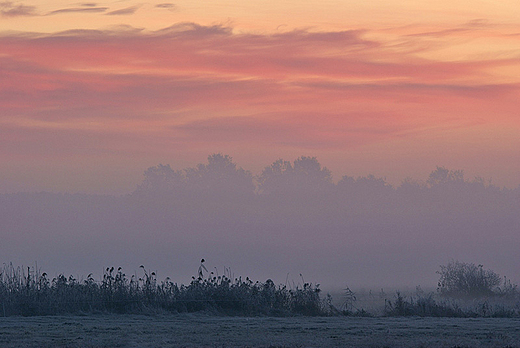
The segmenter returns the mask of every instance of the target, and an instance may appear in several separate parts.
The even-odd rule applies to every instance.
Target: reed
[[[19,315],[24,316],[106,312],[119,313],[145,313],[163,311],[175,313],[205,311],[217,314],[230,315],[269,315],[278,316],[301,315],[328,315],[329,311],[319,296],[320,288],[309,283],[290,289],[283,285],[276,286],[273,281],[268,280],[264,283],[241,277],[233,279],[227,275],[217,276],[211,273],[204,277],[200,273],[187,285],[174,283],[168,278],[158,282],[155,272],[151,272],[141,266],[142,277],[127,277],[121,268],[106,268],[101,281],[96,281],[90,273],[85,280],[80,280],[62,275],[49,279],[46,273],[41,273],[36,267],[24,269],[5,263],[0,273],[0,302],[2,306],[2,314],[6,316]]]

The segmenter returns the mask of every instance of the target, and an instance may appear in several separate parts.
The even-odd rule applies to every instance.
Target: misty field
[[[409,179],[396,187],[373,175],[357,178],[345,175],[332,182],[332,173],[314,158],[302,157],[292,161],[276,161],[256,176],[240,167],[228,156],[217,154],[208,157],[208,162],[180,170],[165,164],[145,170],[143,181],[134,191],[122,196],[46,193],[26,193],[0,194],[0,248],[1,262],[28,266],[37,263],[52,277],[61,273],[79,278],[90,273],[98,280],[106,266],[121,267],[130,273],[142,264],[152,268],[162,280],[167,274],[178,282],[188,283],[197,269],[198,260],[205,257],[209,271],[224,273],[224,268],[232,267],[231,273],[261,280],[271,279],[276,283],[301,282],[300,274],[313,283],[319,282],[323,289],[340,289],[346,286],[372,288],[435,287],[438,267],[453,258],[489,266],[518,284],[520,275],[516,262],[520,237],[520,189],[499,188],[484,180],[464,178],[462,171],[438,167],[424,180]]]
[[[411,317],[407,318],[313,317],[223,317],[197,313],[199,314],[153,315],[96,315],[78,316],[14,317],[0,318],[0,347],[87,347],[91,348],[104,347],[374,347],[498,347],[520,347],[520,318],[429,318]]]

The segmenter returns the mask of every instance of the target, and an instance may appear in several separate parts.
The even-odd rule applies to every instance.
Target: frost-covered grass
[[[270,279],[263,283],[241,278],[232,279],[228,276],[209,273],[204,278],[202,272],[187,285],[174,283],[168,278],[159,282],[154,272],[149,272],[142,266],[142,277],[132,276],[128,278],[122,269],[107,268],[101,281],[96,281],[90,273],[84,281],[62,275],[49,279],[46,273],[28,267],[27,271],[5,264],[0,274],[0,316],[20,315],[24,316],[53,315],[69,313],[95,313],[100,312],[123,313],[148,313],[162,311],[173,313],[207,311],[215,314],[234,315],[269,315],[273,316],[300,315],[318,316],[328,314],[325,306],[319,295],[319,287],[308,283],[290,289],[283,285],[275,285]]]
[[[370,292],[357,294],[349,289],[339,297],[344,300],[341,304],[330,295],[321,298],[319,286],[306,283],[289,288],[284,285],[276,285],[273,281],[255,282],[248,278],[233,278],[230,274],[218,275],[208,272],[202,262],[198,274],[188,285],[174,283],[168,278],[159,282],[155,273],[148,271],[141,265],[141,277],[134,275],[128,278],[122,269],[106,268],[102,280],[96,281],[90,273],[85,280],[79,280],[61,275],[51,279],[36,268],[23,269],[5,264],[0,273],[0,317],[17,316],[39,316],[43,315],[113,313],[123,314],[184,313],[204,312],[216,315],[249,316],[343,316],[366,317],[403,317],[407,316],[476,318],[484,317],[520,318],[520,294],[516,290],[491,296],[467,299],[459,298],[449,298],[433,292],[426,293],[419,288],[414,292],[405,294],[398,292],[387,294],[383,291],[374,295]]]
[[[436,296],[432,293],[416,295],[404,296],[398,291],[393,300],[386,300],[383,314],[386,316],[410,316],[433,317],[501,317],[506,318],[511,317],[520,317],[520,300],[518,296],[504,297],[495,296],[478,298],[456,299]]]
[[[520,318],[464,318],[376,317],[366,318],[337,316],[333,317],[241,317],[215,316],[198,313],[193,314],[183,313],[151,316],[128,314],[111,314],[76,316],[16,317],[0,318],[0,346],[4,348],[86,348],[119,347],[137,348],[202,347],[222,348],[233,347],[298,348],[309,347],[382,348],[470,348],[474,347],[505,348],[520,348]]]

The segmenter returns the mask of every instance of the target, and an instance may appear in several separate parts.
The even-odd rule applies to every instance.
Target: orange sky
[[[338,179],[343,175],[378,175],[397,185],[407,176],[422,179],[438,165],[465,170],[468,178],[478,175],[510,188],[520,185],[520,6],[514,1],[474,1],[470,3],[447,1],[253,1],[178,1],[134,2],[0,1],[0,192],[27,190],[122,193],[133,190],[147,167],[166,162],[179,169],[205,161],[207,155],[218,151],[231,155],[239,165],[256,173],[280,157],[290,160],[302,155],[316,156]]]

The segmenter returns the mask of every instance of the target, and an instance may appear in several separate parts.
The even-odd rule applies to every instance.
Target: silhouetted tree
[[[289,194],[328,193],[333,186],[331,172],[325,167],[322,168],[316,157],[310,157],[302,156],[295,160],[292,165],[291,162],[280,159],[264,169],[260,176],[258,177],[259,189],[262,194],[280,194],[284,195]]]
[[[367,175],[369,176],[355,178],[348,176],[343,176],[337,185],[337,193],[340,197],[342,201],[350,201],[360,208],[364,209],[368,209],[387,201],[391,198],[394,191],[393,187],[389,184],[388,184],[384,178],[378,178],[372,175]]]
[[[427,183],[430,187],[434,187],[434,186],[452,183],[464,183],[464,174],[463,170],[449,170],[444,167],[437,166],[436,170],[430,173]]]
[[[185,169],[187,182],[187,186],[188,190],[202,194],[237,195],[253,195],[255,188],[253,181],[253,177],[251,173],[239,167],[232,160],[231,156],[219,154],[208,155],[208,164],[199,164],[194,168]]]
[[[401,184],[397,189],[403,193],[406,194],[412,194],[416,193],[425,189],[426,187],[425,183],[421,182],[418,181],[410,177],[406,177],[401,183]]]
[[[137,191],[140,192],[151,193],[156,194],[172,192],[184,188],[185,184],[185,178],[181,171],[175,171],[168,165],[160,164],[156,166],[148,168],[144,173],[144,180],[138,187]]]
[[[356,190],[364,191],[365,194],[370,193],[378,195],[378,192],[389,192],[393,189],[391,185],[387,183],[384,178],[378,178],[371,174],[365,177],[358,177],[355,181],[352,177],[344,176],[338,183],[338,187],[346,186],[350,186],[356,187]]]

